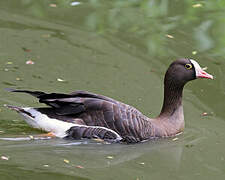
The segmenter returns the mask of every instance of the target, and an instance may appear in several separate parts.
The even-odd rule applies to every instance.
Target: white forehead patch
[[[196,77],[198,77],[199,73],[200,71],[201,73],[202,68],[200,66],[195,60],[191,59],[190,60],[192,64],[193,64],[195,69]]]

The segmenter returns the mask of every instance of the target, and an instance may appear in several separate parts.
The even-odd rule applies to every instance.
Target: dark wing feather
[[[21,90],[6,88],[7,91],[11,92],[15,92],[26,93],[38,98],[40,103],[44,103],[53,107],[58,107],[62,105],[65,105],[65,103],[80,103],[79,100],[81,98],[89,98],[100,99],[111,102],[116,103],[118,103],[119,102],[115,100],[101,95],[96,94],[86,91],[76,91],[69,94],[55,93],[49,93],[49,94],[44,92],[38,91]]]
[[[12,92],[16,92],[27,93],[35,97],[39,98],[41,96],[46,95],[46,93],[40,91],[36,91],[22,90],[13,89],[9,88],[5,88],[6,91]]]
[[[20,90],[14,89],[6,89],[7,91],[14,92],[27,93],[33,96],[38,98],[40,103],[44,103],[54,108],[55,108],[55,112],[59,115],[72,115],[81,113],[90,110],[92,111],[101,109],[102,101],[108,101],[112,103],[118,104],[119,102],[105,96],[100,95],[85,91],[77,91],[73,92],[70,94],[54,93],[50,93],[50,94],[39,91]]]
[[[81,113],[85,111],[85,108],[83,104],[69,104],[67,105],[67,104],[58,108],[55,108],[55,112],[57,115],[61,115],[61,116],[77,114]]]
[[[69,95],[72,95],[74,97],[91,98],[95,98],[100,99],[114,103],[118,103],[119,102],[113,99],[102,95],[96,94],[91,92],[78,90],[78,91],[73,92]]]

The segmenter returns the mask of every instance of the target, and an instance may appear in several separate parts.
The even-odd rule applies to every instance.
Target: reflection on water
[[[57,139],[39,140],[31,140],[29,136],[42,133],[27,126],[17,114],[0,106],[0,156],[9,156],[9,161],[0,159],[0,179],[41,179],[99,179],[187,179],[224,179],[224,146],[225,113],[224,108],[224,75],[225,39],[224,24],[225,6],[224,1],[164,0],[132,0],[128,1],[118,0],[111,1],[99,0],[58,0],[54,1],[46,0],[27,0],[17,1],[0,1],[0,81],[1,85],[0,96],[0,104],[9,104],[36,107],[40,105],[30,96],[6,93],[3,89],[8,87],[48,91],[67,92],[82,89],[91,91],[109,96],[135,106],[148,116],[155,116],[161,107],[162,99],[162,81],[164,72],[171,61],[179,57],[190,57],[196,60],[212,74],[216,77],[214,81],[197,80],[185,86],[184,99],[184,106],[186,126],[184,134],[175,139],[167,139],[133,145],[109,144],[103,144],[90,141],[68,141]],[[31,65],[25,64],[27,60],[31,60],[35,63]],[[208,116],[202,116],[205,111]],[[65,80],[61,82],[56,79]]]
[[[83,172],[81,177],[94,176],[104,179],[100,177],[97,172],[104,171],[109,168],[114,170],[122,171],[116,168],[130,163],[131,170],[136,167],[136,173],[141,174],[143,169],[147,166],[152,166],[150,161],[146,161],[146,157],[150,157],[154,162],[156,157],[161,157],[160,162],[168,165],[172,163],[171,167],[178,169],[181,161],[183,145],[179,143],[173,143],[166,141],[149,142],[137,145],[125,145],[115,144],[107,145],[90,142],[86,144],[73,145],[69,142],[58,140],[39,141],[30,141],[30,143],[25,142],[21,143],[3,142],[3,147],[2,151],[6,151],[10,159],[9,164],[13,164],[26,170],[31,170],[37,173],[38,171],[43,172],[47,172],[74,175],[75,172],[79,170],[75,167],[79,166],[85,167],[79,171]],[[129,177],[136,175],[130,171]],[[67,159],[70,163],[65,163],[63,159]],[[70,146],[61,146],[66,144],[70,144]]]
[[[63,174],[56,172],[45,172],[39,169],[40,170],[36,170],[24,169],[23,167],[15,165],[0,165],[1,169],[3,169],[6,171],[0,171],[1,178],[9,180],[20,179],[27,179],[38,180],[43,178],[46,179],[51,179],[70,180],[75,180],[73,179],[80,180],[87,180],[90,178],[84,178],[77,176],[73,175],[73,176]]]
[[[97,143],[93,141],[79,141],[75,142],[57,139],[45,140],[29,140],[29,144],[27,141],[9,141],[5,140],[0,142],[2,146],[1,151],[6,153],[10,160],[6,163],[14,170],[18,172],[18,168],[24,170],[24,176],[27,177],[32,172],[36,174],[41,173],[49,173],[53,176],[59,173],[62,176],[70,175],[68,177],[76,175],[83,178],[89,177],[93,177],[97,179],[104,179],[110,175],[118,178],[122,177],[126,179],[136,177],[142,177],[147,179],[149,176],[149,169],[151,170],[151,174],[157,176],[160,174],[157,169],[162,169],[164,173],[160,176],[166,178],[170,172],[178,173],[183,165],[183,160],[189,156],[187,150],[193,148],[199,144],[202,143],[203,139],[194,137],[198,132],[192,131],[192,135],[189,131],[185,133],[189,135],[181,135],[178,140],[168,139],[137,144],[133,145],[115,144],[107,144]],[[5,168],[5,163],[0,166],[2,168],[3,174],[6,173]],[[65,163],[65,159],[69,161]],[[100,175],[104,172],[105,175]],[[186,152],[184,155],[182,151]],[[83,167],[81,169],[76,167]]]

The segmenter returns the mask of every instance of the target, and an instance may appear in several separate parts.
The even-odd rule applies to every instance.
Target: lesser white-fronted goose
[[[76,91],[70,94],[48,93],[37,91],[20,90],[8,89],[9,91],[27,93],[38,98],[40,103],[44,103],[51,107],[34,108],[24,107],[26,108],[7,105],[8,108],[15,110],[23,116],[28,124],[35,128],[41,129],[45,131],[50,132],[56,136],[62,138],[76,139],[87,138],[100,138],[105,140],[118,141],[124,141],[130,143],[137,142],[154,138],[173,136],[183,131],[184,127],[184,119],[182,101],[182,94],[184,85],[189,81],[199,78],[204,78],[213,79],[213,76],[203,71],[196,61],[189,59],[180,59],[173,62],[169,67],[165,75],[164,82],[164,100],[161,112],[156,118],[148,118],[135,108],[131,106],[105,96],[100,95],[85,91]]]

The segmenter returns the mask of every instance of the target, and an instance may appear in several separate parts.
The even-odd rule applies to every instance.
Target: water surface
[[[7,156],[9,160],[0,160],[0,179],[78,179],[82,180],[91,179],[101,180],[110,179],[132,179],[136,180],[161,179],[225,179],[225,174],[225,131],[225,114],[224,110],[225,82],[224,78],[225,42],[224,26],[225,6],[224,1],[216,1],[140,0],[123,1],[89,0],[78,1],[62,0],[55,1],[45,0],[25,0],[17,1],[9,0],[0,2],[0,106],[0,138],[26,138],[19,141],[8,139],[0,139],[0,156]],[[176,139],[168,139],[132,145],[110,144],[104,144],[93,141],[67,141],[58,139],[44,140],[29,140],[30,135],[35,136],[42,133],[29,127],[16,113],[4,108],[2,104],[9,104],[25,106],[40,106],[34,98],[24,94],[14,94],[6,92],[3,88],[19,88],[52,92],[62,92],[67,93],[77,90],[85,90],[109,96],[134,106],[147,115],[153,117],[159,113],[161,107],[163,95],[163,77],[167,67],[174,60],[181,57],[187,57],[195,59],[214,76],[216,80],[197,80],[190,83],[184,89],[184,108],[186,128],[183,134]],[[35,64],[25,64],[29,60]]]

